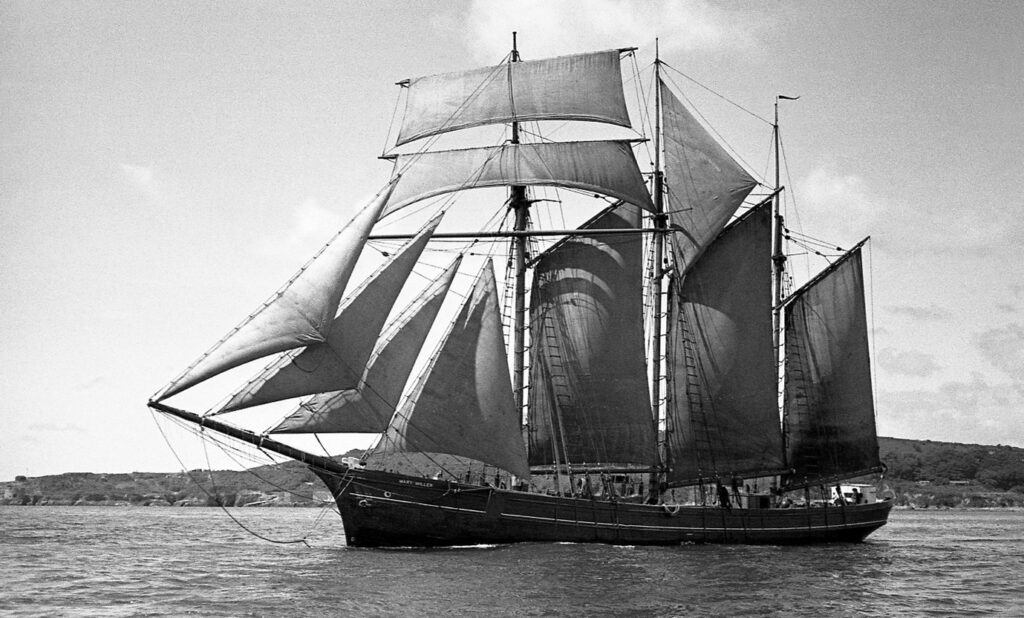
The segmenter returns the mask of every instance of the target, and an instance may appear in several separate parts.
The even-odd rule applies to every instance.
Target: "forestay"
[[[525,478],[530,476],[520,429],[520,419],[514,403],[500,315],[497,289],[492,266],[488,259],[477,278],[474,286],[444,338],[438,351],[395,416],[384,437],[387,448],[402,451],[431,452],[463,456],[497,466]]]
[[[326,341],[328,331],[333,321],[346,286],[371,229],[379,217],[395,186],[393,181],[373,201],[356,215],[305,267],[271,298],[163,390],[153,398],[158,401],[169,397],[224,371],[272,354]]]
[[[395,410],[422,347],[447,293],[462,258],[460,256],[386,328],[367,364],[367,368],[357,388],[319,394],[304,402],[278,425],[270,433],[379,433],[384,431]]]
[[[794,469],[793,480],[862,473],[880,466],[875,425],[860,246],[796,294],[785,308],[785,353],[786,371],[784,403],[788,459]]]
[[[531,297],[531,329],[529,411],[530,464],[535,465],[561,463],[622,463],[652,465],[655,460],[655,433],[648,388],[643,332],[642,281],[642,236],[638,233],[591,235],[584,233],[570,237],[553,247],[537,260]],[[608,229],[639,228],[640,209],[623,203],[591,220],[583,229]]]
[[[682,283],[674,276],[669,309],[668,367],[670,431],[668,435],[670,454],[670,482],[685,482],[716,477],[777,473],[783,470],[781,429],[778,414],[776,365],[773,353],[770,264],[771,242],[771,213],[767,204],[750,211],[724,230],[692,266]]]
[[[423,137],[475,126],[516,121],[557,120],[593,121],[629,127],[630,123],[624,100],[620,69],[620,53],[615,50],[532,61],[511,63],[466,71],[423,77],[407,81],[408,95],[403,123],[397,141],[398,146]]]
[[[396,165],[401,178],[385,212],[385,216],[413,203],[431,197],[461,190],[482,187],[547,185],[575,189],[611,196],[652,211],[653,205],[628,141],[601,141],[517,144],[505,144],[500,146],[428,152],[414,155],[398,155]]]
[[[668,213],[670,223],[676,227],[672,245],[677,267],[683,274],[693,265],[700,254],[722,230],[746,197],[757,183],[700,124],[674,95],[663,81],[660,85],[663,105],[663,125]]]

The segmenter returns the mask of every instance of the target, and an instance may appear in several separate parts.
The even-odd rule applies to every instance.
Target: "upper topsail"
[[[399,145],[424,137],[460,129],[488,124],[542,120],[575,120],[603,122],[623,126],[630,126],[622,89],[619,51],[611,50],[532,61],[511,63],[466,71],[417,78],[407,81],[409,91],[404,120],[397,141]]]
[[[498,146],[437,151],[411,155],[398,155],[396,165],[402,176],[385,212],[389,214],[418,201],[442,194],[479,187],[520,186],[556,186],[600,193],[617,198],[653,212],[654,207],[628,140],[506,144]]]
[[[724,228],[730,218],[757,183],[746,172],[687,110],[663,81],[660,85],[663,104],[663,123],[668,209],[669,220],[680,233],[674,234],[673,248],[678,269],[683,274],[691,267],[702,252]]]
[[[354,217],[305,267],[271,298],[163,390],[153,398],[158,401],[169,397],[222,372],[256,359],[287,350],[325,341],[346,286],[371,229],[383,210],[394,188],[397,177],[367,206]]]

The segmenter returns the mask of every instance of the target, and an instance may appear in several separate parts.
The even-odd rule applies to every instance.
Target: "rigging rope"
[[[157,420],[154,411],[150,409],[151,414],[165,442],[186,475],[209,499],[213,499],[214,503],[238,526],[250,534],[265,541],[277,544],[296,544],[301,543],[309,549],[310,545],[307,540],[309,533],[301,539],[286,540],[274,539],[261,534],[253,530],[240,521],[223,505],[222,501],[208,490],[197,480],[187,468],[172,445],[163,429]],[[212,472],[210,468],[209,459],[205,439],[201,439],[207,462],[207,467],[211,484],[215,488]],[[200,430],[200,436],[204,433]]]

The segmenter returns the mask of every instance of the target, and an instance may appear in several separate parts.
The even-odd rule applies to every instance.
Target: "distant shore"
[[[174,473],[130,473],[118,474],[72,473],[38,477],[17,476],[13,481],[0,482],[0,505],[205,507],[210,506],[249,507],[314,507],[333,502],[324,484],[304,465],[295,461],[240,471],[216,471],[198,470]],[[976,445],[881,437],[879,441],[879,455],[888,470],[878,487],[879,497],[892,499],[897,508],[931,509],[942,508],[1024,508],[1024,449],[1002,445]],[[378,464],[414,476],[431,464],[436,469],[438,457],[418,462],[415,453]],[[461,479],[467,471],[452,462],[448,470]],[[362,451],[351,451],[342,456],[363,457]]]

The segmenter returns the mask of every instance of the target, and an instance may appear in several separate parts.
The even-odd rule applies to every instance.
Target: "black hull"
[[[806,508],[747,509],[691,506],[671,507],[624,502],[552,496],[426,479],[379,471],[351,469],[343,475],[311,467],[329,487],[339,507],[349,547],[420,547],[537,542],[568,542],[634,545],[670,545],[689,543],[774,544],[782,545],[861,541],[885,523],[892,506],[890,502],[855,505]]]

